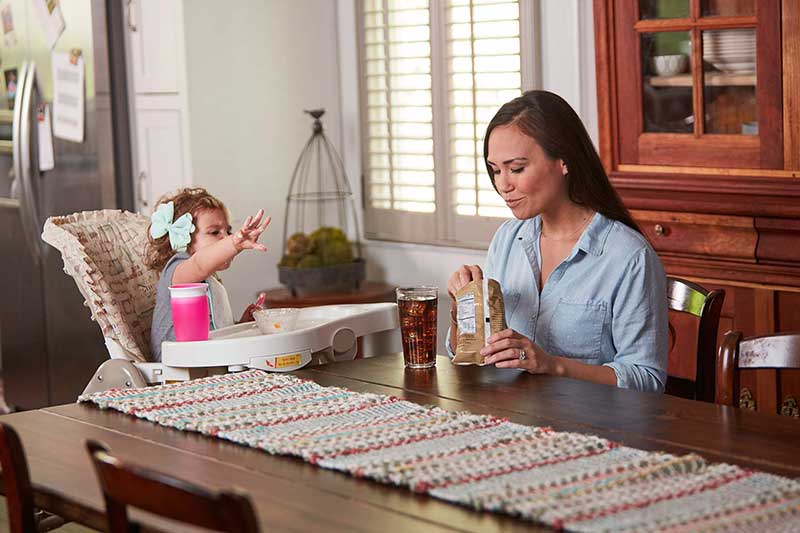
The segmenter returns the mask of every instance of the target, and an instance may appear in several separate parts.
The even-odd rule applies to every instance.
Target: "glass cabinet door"
[[[615,3],[617,100],[620,120],[620,162],[624,164],[686,165],[716,167],[781,168],[782,160],[777,156],[782,148],[780,34],[780,4],[772,1],[738,0],[621,0]]]

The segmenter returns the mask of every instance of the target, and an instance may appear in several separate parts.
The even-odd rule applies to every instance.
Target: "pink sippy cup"
[[[209,335],[209,307],[207,294],[208,286],[204,283],[190,283],[170,286],[171,306],[176,341],[194,341],[207,340]]]

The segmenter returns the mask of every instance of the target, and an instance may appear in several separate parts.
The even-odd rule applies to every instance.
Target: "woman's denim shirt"
[[[484,276],[498,280],[502,287],[508,326],[528,338],[552,355],[568,357],[589,364],[601,364],[614,368],[618,386],[645,391],[663,391],[666,379],[668,343],[668,322],[665,272],[658,257],[643,236],[620,222],[611,220],[597,213],[567,258],[552,271],[540,294],[538,288],[541,261],[539,250],[541,220],[539,216],[526,220],[508,220],[498,229],[489,247]]]

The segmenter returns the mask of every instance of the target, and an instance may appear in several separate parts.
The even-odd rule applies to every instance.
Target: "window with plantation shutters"
[[[500,222],[511,215],[488,178],[483,158],[483,132],[499,106],[531,86],[532,56],[531,21],[522,22],[531,11],[527,0],[362,0],[359,15],[365,216],[365,230],[368,237],[413,242],[484,247]]]
[[[373,0],[365,2],[364,19],[364,65],[366,92],[367,145],[368,157],[366,169],[369,176],[369,195],[371,206],[378,208],[427,213],[435,211],[431,53],[430,38],[430,16],[428,0],[414,1]]]

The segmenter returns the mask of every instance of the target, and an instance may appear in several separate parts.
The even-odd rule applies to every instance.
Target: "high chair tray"
[[[373,303],[320,306],[300,309],[295,328],[291,331],[278,333],[262,334],[254,322],[234,325],[211,332],[207,341],[182,342],[166,341],[162,344],[162,364],[172,367],[203,367],[238,366],[283,371],[293,370],[307,364],[311,359],[311,353],[333,348],[334,353],[342,353],[354,346],[356,338],[399,327],[396,303]]]

